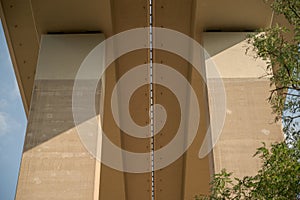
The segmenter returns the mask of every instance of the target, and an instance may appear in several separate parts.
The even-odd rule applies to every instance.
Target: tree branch
[[[269,91],[272,92],[280,90],[288,89],[300,91],[300,88],[296,87],[297,88],[292,87],[284,86],[283,87],[279,87],[271,90]]]
[[[290,119],[292,121],[297,118],[300,118],[300,115],[296,115],[298,116],[284,116],[283,119],[286,118]]]
[[[288,93],[284,93],[282,94],[292,96],[299,97],[300,97],[300,95]]]
[[[297,9],[296,11],[295,8],[292,6],[290,1],[288,1],[288,6],[290,9],[295,15],[297,17],[300,19],[300,15],[297,13]]]

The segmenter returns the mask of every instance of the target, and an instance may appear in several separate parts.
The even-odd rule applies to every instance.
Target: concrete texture
[[[43,38],[35,81],[24,147],[17,190],[16,199],[92,199],[97,196],[99,184],[95,186],[97,174],[100,173],[100,169],[95,158],[86,150],[79,137],[74,123],[72,111],[72,100],[74,79],[77,71],[82,61],[89,52],[98,44],[103,40],[103,35],[99,34],[95,35],[45,36]],[[78,90],[76,94],[81,96],[81,97],[93,92],[88,86]],[[100,88],[100,84],[96,93],[96,107],[99,112]],[[96,116],[88,116],[91,118]]]
[[[252,158],[258,147],[262,146],[262,141],[269,145],[277,141],[283,140],[283,136],[280,123],[274,123],[275,116],[271,114],[272,112],[270,105],[267,101],[270,89],[269,84],[269,80],[264,76],[266,73],[266,63],[262,60],[252,58],[256,54],[249,50],[246,55],[246,51],[249,46],[245,40],[247,33],[206,33],[203,40],[204,46],[210,55],[215,64],[224,83],[227,99],[226,118],[223,130],[219,139],[213,151],[215,172],[219,172],[224,168],[233,172],[235,176],[240,177],[249,175],[253,175],[257,172],[261,165],[259,158]],[[210,70],[207,68],[207,75],[208,79],[214,80],[215,77],[210,77]]]
[[[270,106],[265,99],[268,97],[269,84],[269,80],[260,80],[253,78],[243,79],[224,79],[227,97],[227,113],[224,128],[217,144],[214,149],[214,158],[215,172],[219,172],[224,168],[234,173],[235,176],[240,177],[256,174],[261,165],[261,161],[257,157],[253,158],[256,149],[262,146],[262,142],[264,142],[268,145],[283,139],[283,135],[281,132],[281,123],[274,123],[274,116],[270,114],[272,112]]]
[[[93,199],[95,170],[96,161],[85,148],[80,140],[73,122],[72,111],[72,97],[73,81],[55,80],[53,81],[41,80],[35,82],[35,87],[26,136],[25,144],[17,190],[16,199],[50,199]],[[87,90],[84,89],[81,91],[86,94]]]

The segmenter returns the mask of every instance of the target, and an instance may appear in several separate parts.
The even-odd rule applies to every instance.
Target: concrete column
[[[274,123],[274,115],[271,114],[271,109],[267,100],[269,93],[269,78],[263,77],[266,73],[266,63],[259,59],[253,57],[255,54],[250,49],[246,55],[246,50],[249,45],[245,40],[247,33],[239,32],[210,32],[203,35],[204,46],[217,66],[224,83],[227,97],[226,118],[223,130],[219,139],[213,151],[215,171],[217,173],[221,171],[224,167],[229,171],[234,172],[235,177],[241,177],[255,174],[261,165],[260,160],[252,157],[258,148],[264,142],[268,145],[273,142],[280,141],[283,139],[280,123]],[[210,70],[207,68],[207,75],[210,79]]]
[[[72,104],[73,84],[78,69],[81,63],[90,51],[104,39],[103,34],[88,34],[82,35],[44,35],[42,38],[31,104],[24,148],[21,165],[16,197],[17,200],[58,199],[76,199],[80,200],[93,199],[99,191],[95,176],[99,178],[100,168],[96,166],[96,159],[86,150],[77,133],[72,114]],[[93,92],[88,88],[81,88],[77,95],[84,99],[84,95]],[[99,108],[100,87],[96,93],[96,106]],[[86,123],[88,120],[81,122]]]

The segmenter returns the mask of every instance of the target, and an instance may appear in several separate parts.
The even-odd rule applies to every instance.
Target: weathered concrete
[[[257,148],[261,146],[263,141],[268,145],[274,142],[283,140],[283,136],[280,123],[274,123],[274,116],[267,100],[269,93],[269,81],[267,77],[259,78],[266,74],[266,64],[263,60],[252,58],[255,54],[250,49],[246,55],[246,50],[249,46],[245,40],[247,33],[206,33],[204,36],[204,46],[214,61],[224,82],[225,89],[227,97],[226,119],[223,130],[217,144],[213,149],[215,172],[219,172],[224,168],[233,172],[235,176],[240,177],[255,174],[261,165],[259,158],[252,158]],[[208,78],[210,72],[208,68]]]
[[[96,175],[100,169],[96,168],[96,160],[85,148],[79,138],[74,122],[72,112],[72,105],[73,85],[76,72],[85,56],[98,44],[103,40],[103,35],[100,34],[96,35],[44,36],[39,57],[38,69],[35,80],[34,88],[23,153],[19,179],[17,190],[16,199],[93,199],[95,187],[95,179]],[[93,92],[87,87],[77,91],[81,97]],[[100,87],[96,93],[96,102],[99,111]]]

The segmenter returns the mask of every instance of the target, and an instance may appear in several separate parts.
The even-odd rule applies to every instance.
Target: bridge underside
[[[159,170],[142,173],[132,173],[119,171],[100,163],[90,154],[78,136],[72,113],[72,99],[75,76],[80,64],[92,49],[104,40],[116,34],[135,28],[145,28],[150,26],[150,2],[139,0],[113,1],[105,0],[90,0],[85,2],[78,0],[54,0],[50,1],[28,0],[21,1],[13,0],[1,0],[1,18],[5,31],[12,60],[28,118],[28,124],[18,185],[16,199],[119,199],[137,200],[154,198],[158,200],[192,199],[196,194],[208,194],[211,175],[225,168],[235,172],[237,176],[251,175],[259,168],[260,162],[252,158],[255,149],[264,141],[268,143],[282,139],[280,125],[268,123],[273,119],[269,105],[265,102],[268,92],[268,79],[258,79],[264,72],[265,62],[255,60],[250,56],[245,55],[246,37],[247,32],[270,26],[277,21],[267,4],[260,0],[243,1],[237,0],[224,1],[210,0],[154,0],[152,7],[153,27],[167,28],[178,31],[196,40],[207,50],[218,69],[224,84],[227,97],[226,118],[223,131],[215,148],[205,157],[199,160],[198,153],[210,123],[214,118],[209,111],[213,108],[208,96],[210,93],[204,81],[188,62],[179,56],[163,50],[153,50],[153,58],[149,49],[139,49],[123,55],[110,64],[104,77],[98,85],[95,99],[97,114],[81,122],[83,125],[103,111],[103,129],[113,143],[123,149],[134,152],[154,152],[166,146],[175,137],[180,119],[180,105],[170,89],[157,84],[153,85],[153,103],[163,105],[168,115],[166,124],[154,137],[142,139],[129,136],[119,129],[112,115],[111,106],[111,95],[116,84],[125,73],[137,66],[151,62],[164,64],[173,68],[189,81],[196,93],[199,103],[201,119],[196,137],[188,150],[174,162]],[[150,124],[149,109],[151,102],[151,89],[149,83],[137,89],[130,100],[129,109],[133,121],[141,126]],[[83,97],[94,91],[82,87],[78,94]],[[96,138],[95,148],[101,151],[101,142]],[[186,102],[190,100],[190,92],[185,92]],[[164,77],[154,72],[154,79]],[[201,66],[204,70],[206,65],[203,58]]]

